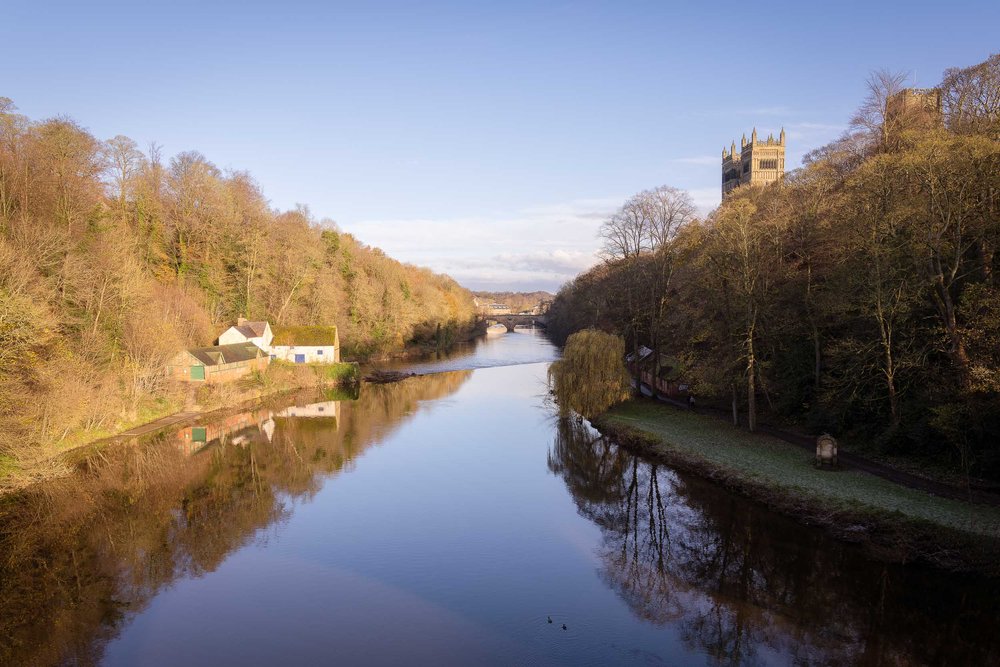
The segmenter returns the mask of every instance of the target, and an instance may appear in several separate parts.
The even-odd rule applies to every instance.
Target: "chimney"
[[[247,323],[247,319],[239,315],[237,323],[237,326],[242,326],[246,324]]]

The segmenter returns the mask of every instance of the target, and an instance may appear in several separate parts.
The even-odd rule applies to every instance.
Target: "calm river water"
[[[584,427],[558,423],[546,398],[546,368],[557,352],[542,336],[520,331],[484,340],[439,359],[409,363],[413,369],[448,371],[383,386],[364,386],[356,399],[335,394],[284,399],[146,441],[116,445],[81,460],[79,473],[1,505],[0,663],[12,665],[415,665],[998,664],[997,586],[989,580],[953,576],[915,567],[889,566],[712,485],[632,455]]]

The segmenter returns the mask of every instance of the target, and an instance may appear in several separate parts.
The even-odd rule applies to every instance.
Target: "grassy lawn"
[[[909,519],[991,537],[1000,537],[1000,509],[933,496],[856,470],[818,470],[813,466],[814,454],[775,438],[739,430],[720,420],[645,401],[631,401],[613,408],[601,418],[613,426],[628,427],[655,437],[654,447],[725,472],[738,479],[821,504],[833,511],[859,512],[878,515],[884,519]]]
[[[304,383],[309,375],[304,375],[311,371],[315,380],[321,384],[353,384],[360,381],[360,369],[358,364],[354,362],[322,363],[295,363],[279,360],[273,360],[265,372],[259,372],[255,374],[262,384],[266,384],[268,380],[277,378],[284,373],[303,373],[303,376],[296,376],[300,385],[305,386]]]
[[[342,384],[350,384],[360,382],[360,374],[359,365],[355,363],[336,363],[332,364],[311,364],[318,376],[322,379]]]

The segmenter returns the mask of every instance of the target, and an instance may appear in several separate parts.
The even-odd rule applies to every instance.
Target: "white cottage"
[[[290,406],[274,414],[274,417],[326,418],[332,418],[339,419],[340,415],[341,405],[340,401],[327,401],[301,405]]]
[[[273,338],[273,333],[268,321],[249,321],[244,318],[240,317],[236,326],[232,326],[219,336],[219,345],[225,345],[248,342],[252,343],[266,352],[270,352],[270,348]]]
[[[340,363],[340,344],[337,326],[276,326],[274,330],[273,339],[270,346],[271,358],[296,363]]]

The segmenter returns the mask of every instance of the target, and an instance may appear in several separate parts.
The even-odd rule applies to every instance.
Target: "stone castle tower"
[[[944,121],[941,92],[938,88],[906,88],[891,96],[886,101],[882,140],[890,147],[897,147],[904,131],[928,130],[942,126]]]
[[[754,128],[749,143],[743,134],[740,152],[737,156],[735,141],[728,151],[724,148],[722,152],[722,193],[723,199],[734,189],[742,185],[767,185],[780,179],[784,175],[786,138],[784,128],[776,141],[772,134],[764,141],[758,140],[756,129]]]

